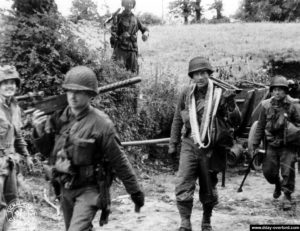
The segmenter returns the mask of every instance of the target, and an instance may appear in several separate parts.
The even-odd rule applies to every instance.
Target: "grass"
[[[233,75],[238,79],[246,75],[252,74],[259,71],[265,62],[267,62],[270,55],[279,54],[292,56],[292,59],[299,59],[300,47],[300,35],[299,24],[295,23],[239,23],[235,24],[201,24],[173,26],[156,26],[150,27],[150,35],[149,40],[145,43],[139,40],[141,70],[140,75],[147,79],[152,79],[158,74],[161,79],[165,73],[172,73],[182,84],[186,82],[188,63],[190,59],[196,56],[204,56],[210,59],[213,65],[232,71]]]

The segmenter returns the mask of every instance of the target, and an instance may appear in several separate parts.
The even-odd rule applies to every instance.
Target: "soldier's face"
[[[129,1],[128,1],[126,2],[125,2],[124,6],[125,10],[130,11],[132,10],[134,5],[133,2]]]
[[[272,93],[272,94],[276,100],[281,100],[285,98],[286,94],[286,92],[284,88],[280,87],[274,87]]]
[[[207,85],[208,83],[209,74],[208,73],[206,70],[198,70],[200,71],[193,72],[192,78],[194,82],[195,83],[196,83],[198,87],[203,87]]]
[[[0,83],[0,95],[1,95],[8,98],[9,97],[11,97],[15,95],[17,88],[16,81],[12,79],[13,80],[5,80]]]
[[[85,108],[90,102],[91,97],[90,97],[88,93],[83,91],[69,90],[67,90],[67,97],[68,103],[71,109],[74,110],[79,111]]]

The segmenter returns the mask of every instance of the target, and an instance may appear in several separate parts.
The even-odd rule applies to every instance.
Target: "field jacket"
[[[79,179],[85,178],[87,182],[80,182],[79,185],[82,186],[89,181],[89,179],[95,178],[95,171],[85,172],[81,172],[80,168],[87,170],[89,166],[95,166],[99,164],[103,164],[102,160],[105,159],[114,170],[118,178],[122,180],[128,193],[131,194],[140,191],[135,174],[121,146],[112,122],[106,114],[91,106],[89,106],[78,115],[74,116],[69,107],[62,111],[54,114],[49,118],[45,126],[45,134],[41,137],[38,138],[35,131],[33,135],[35,138],[35,144],[43,155],[50,157],[50,163],[54,164],[57,158],[58,153],[62,150],[66,151],[67,156],[71,163],[72,168],[77,171],[78,179],[76,177],[74,181],[80,181]]]
[[[20,107],[17,104],[16,100],[14,99],[8,104],[3,96],[0,96],[0,150],[7,154],[13,154],[16,152],[22,155],[28,156],[27,145],[25,141],[22,136],[21,131],[22,124]]]
[[[175,112],[171,129],[170,146],[177,146],[181,141],[181,137],[189,137],[191,133],[191,128],[189,114],[189,108],[188,97],[191,93],[192,89],[192,86],[187,86],[189,87],[184,88],[179,97],[177,105]],[[228,108],[225,108],[220,106],[217,113],[222,114],[222,116],[228,117],[228,121],[234,129],[239,125],[241,120],[240,113],[238,108],[233,101],[234,106],[230,106],[234,109],[230,112],[228,112]],[[203,116],[204,109],[206,102],[205,103],[206,88],[201,90],[195,91],[196,104],[197,110],[197,116],[199,124],[201,124],[202,114]]]
[[[258,146],[265,135],[265,137],[268,145],[270,145],[274,147],[278,147],[283,145],[285,120],[284,114],[288,115],[287,116],[287,120],[293,123],[298,126],[300,125],[300,115],[294,103],[287,97],[284,98],[284,100],[279,102],[272,97],[272,98],[265,100],[261,101],[262,109],[260,113],[258,121],[257,128],[254,138],[253,143],[256,146]]]
[[[128,13],[124,11],[123,12],[117,15],[116,19],[113,24],[111,29],[112,33],[111,42],[113,47],[118,47],[123,50],[129,51],[133,51],[138,52],[137,37],[137,33],[139,30],[143,33],[148,30],[132,12]]]

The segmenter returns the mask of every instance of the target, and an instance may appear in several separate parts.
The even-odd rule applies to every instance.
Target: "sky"
[[[149,12],[161,17],[167,14],[169,2],[173,0],[136,0],[135,12]],[[223,13],[226,17],[234,14],[239,6],[239,5],[242,0],[223,0],[224,9]],[[55,0],[56,4],[58,5],[58,9],[62,14],[66,16],[70,14],[70,9],[72,4],[72,0]],[[106,2],[109,7],[110,12],[113,12],[118,9],[121,5],[121,0],[92,0],[99,6]],[[203,15],[207,18],[211,18],[215,13],[215,11],[207,11],[208,7],[215,1],[213,0],[201,0],[201,4],[204,8],[205,11]],[[4,8],[10,7],[12,0],[0,0],[0,7]],[[99,8],[98,10],[101,15],[101,11]]]

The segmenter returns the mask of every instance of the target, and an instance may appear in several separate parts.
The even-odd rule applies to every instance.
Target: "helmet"
[[[0,83],[4,81],[5,80],[10,80],[12,79],[16,81],[17,88],[18,86],[19,88],[21,81],[19,75],[19,74],[14,66],[8,65],[3,65],[5,66],[0,66]]]
[[[136,1],[134,0],[122,0],[121,4],[124,8],[128,3],[133,3],[133,9],[135,7],[136,3]]]
[[[287,79],[283,76],[279,75],[274,76],[271,80],[270,88],[270,92],[272,92],[274,87],[282,87],[286,90],[288,90],[288,83]]]
[[[66,75],[65,79],[62,86],[64,89],[69,90],[86,91],[92,93],[94,96],[98,94],[97,85],[98,87],[97,78],[94,72],[89,68],[85,66],[78,66],[69,70]]]
[[[188,74],[191,78],[192,77],[192,73],[196,71],[202,70],[206,70],[211,74],[213,73],[213,69],[211,65],[207,59],[203,57],[196,57],[192,59],[191,59],[189,63]]]

